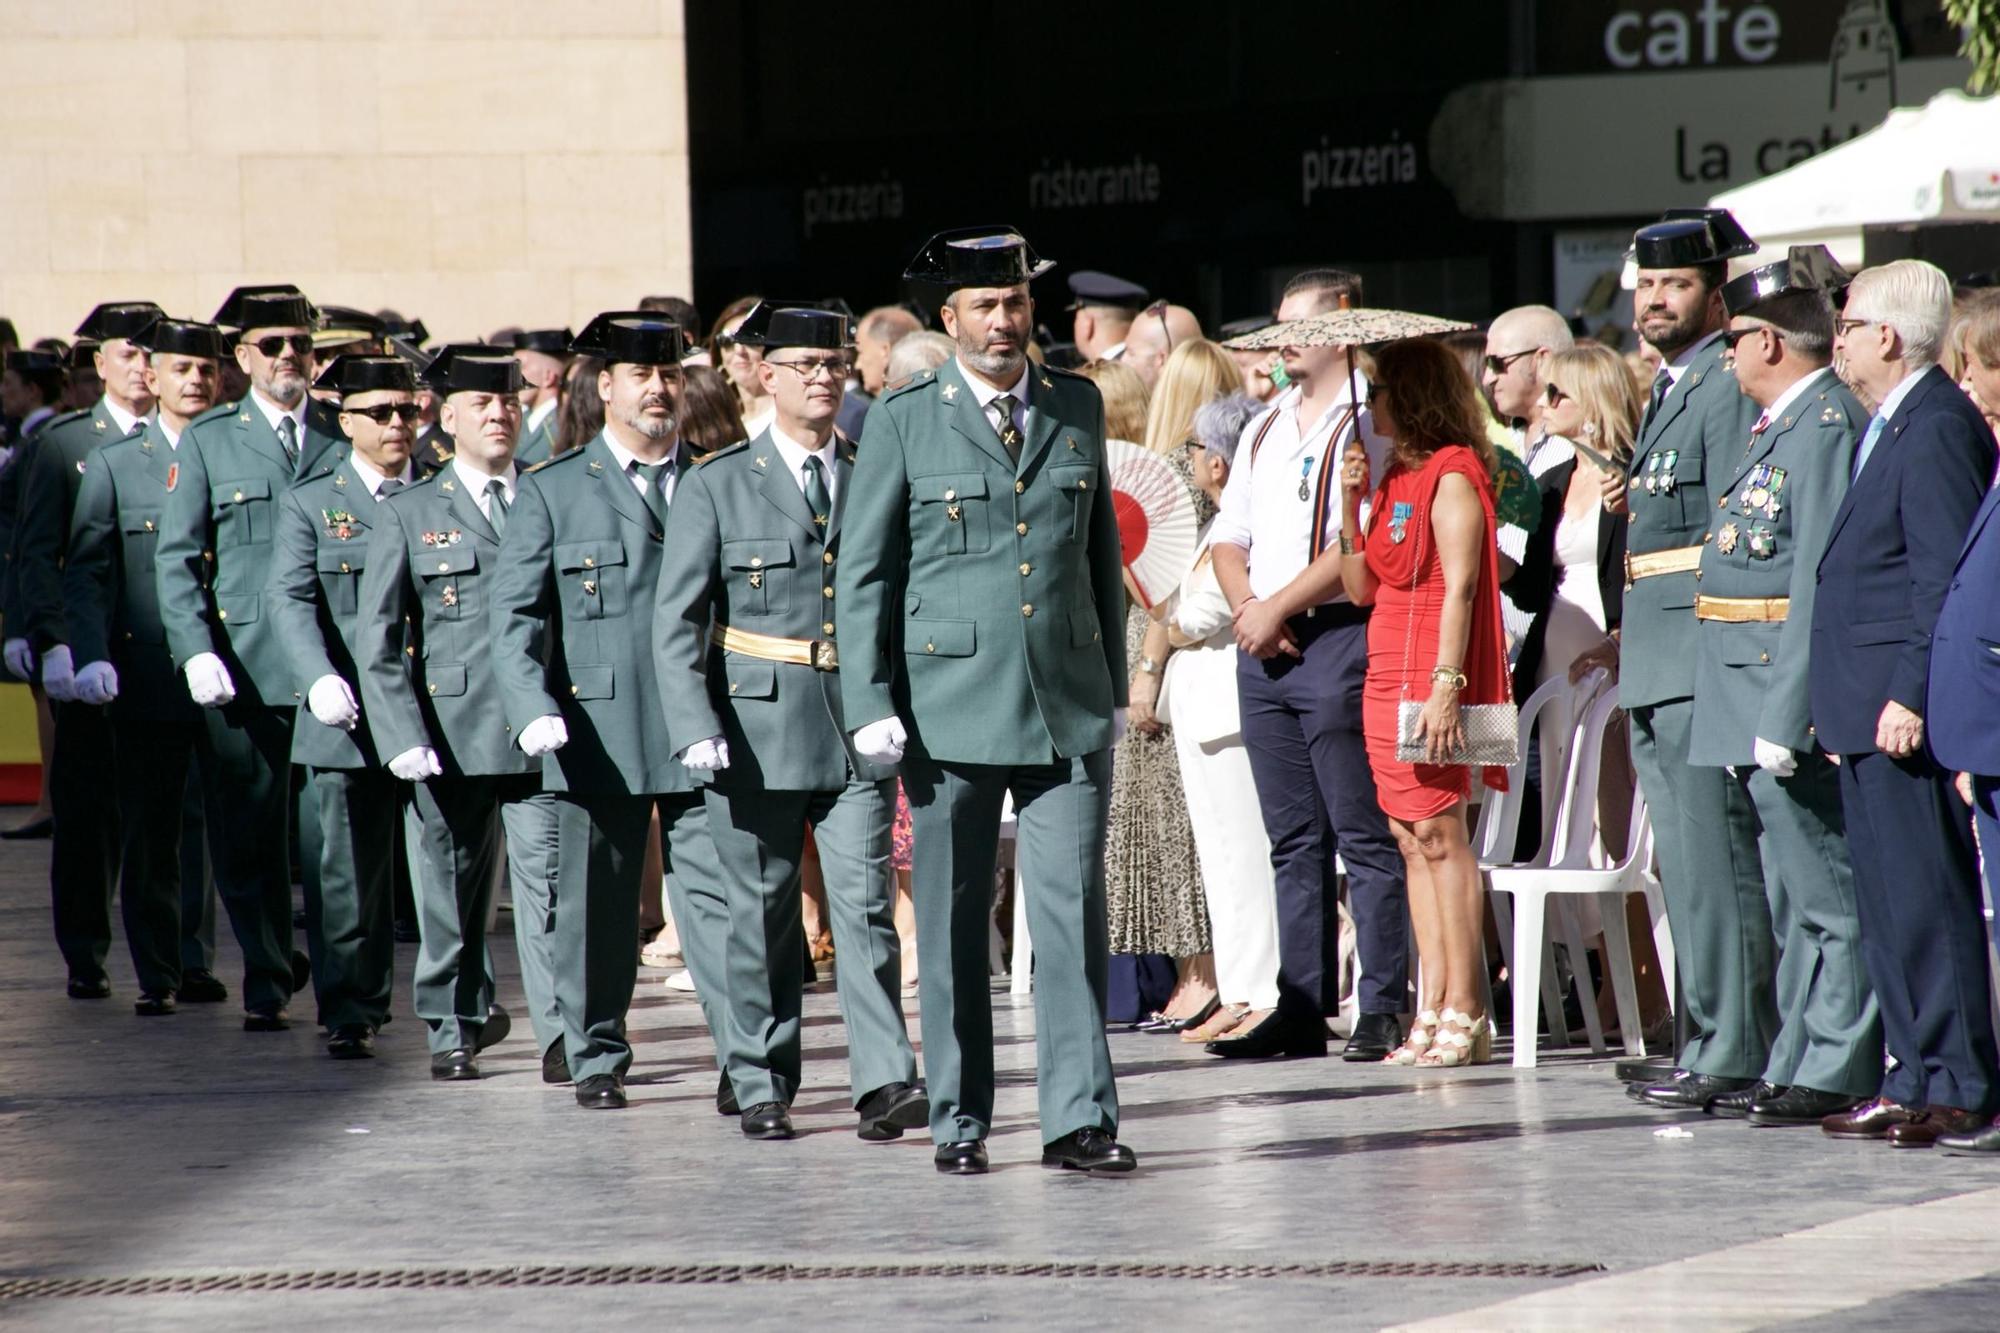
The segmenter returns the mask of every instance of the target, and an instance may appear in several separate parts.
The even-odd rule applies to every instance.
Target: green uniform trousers
[[[1762,1078],[1778,1086],[1798,1086],[1861,1097],[1874,1096],[1883,1080],[1883,1037],[1879,1011],[1862,956],[1854,878],[1847,846],[1837,770],[1821,751],[1798,755],[1798,770],[1782,779],[1758,767],[1738,768],[1738,781],[1754,806],[1771,913],[1779,949],[1775,991],[1780,1024]]]
[[[1774,988],[1774,937],[1752,806],[1741,785],[1723,769],[1688,764],[1693,701],[1678,700],[1630,711],[1633,759],[1650,811],[1689,1034],[1678,1066],[1717,1077],[1754,1079],[1764,1074],[1778,1025]]]
[[[486,929],[504,844],[524,992],[539,1051],[562,1036],[555,1002],[549,939],[556,852],[556,810],[553,798],[540,790],[539,774],[439,777],[413,786],[410,809],[415,818],[408,834],[417,849],[415,892],[420,939],[413,1000],[433,1054],[474,1048],[494,998]]]
[[[1034,999],[1039,1117],[1045,1143],[1087,1126],[1116,1132],[1118,1103],[1104,1026],[1109,953],[1103,860],[1113,760],[1110,749],[1046,764],[1012,766],[934,761],[913,742],[901,769],[914,831],[913,897],[919,940],[921,1023],[933,1141],[944,1143],[985,1138],[991,1126],[995,1083],[990,986],[989,923],[993,908],[998,831],[1004,797],[1011,791],[1018,823],[1017,855],[1035,956]]]
[[[91,981],[104,979],[111,940],[112,898],[118,875],[120,809],[115,798],[114,758],[110,723],[105,708],[80,702],[52,702],[54,737],[49,776],[54,832],[49,865],[55,936],[71,977]]]
[[[191,781],[198,720],[185,721],[113,720],[114,781],[119,809],[119,897],[124,928],[140,990],[148,992],[177,991],[187,971],[214,969],[214,893],[209,878],[199,785]]]
[[[723,951],[729,923],[703,796],[697,792],[651,795],[555,792],[558,819],[557,885],[551,942],[555,970],[555,995],[565,1032],[569,1067],[576,1081],[599,1075],[624,1075],[633,1060],[625,1022],[637,978],[639,890],[651,813],[658,808],[671,907],[710,1034],[722,1031],[721,1001],[726,987]]]
[[[171,724],[179,726],[183,737],[176,766],[164,771],[185,773],[179,837],[179,873],[181,961],[181,974],[193,971],[215,971],[215,916],[216,898],[208,853],[203,799],[192,761],[193,725]],[[160,799],[171,799],[171,790],[160,793]]]
[[[195,750],[206,798],[205,809],[213,880],[245,960],[242,1001],[247,1009],[284,1008],[292,996],[292,910],[290,845],[292,802],[290,754],[294,709],[270,708],[240,702],[203,710]]]
[[[899,941],[893,921],[893,879],[889,864],[896,782],[854,780],[838,792],[705,790],[706,808],[729,919],[724,947],[725,989],[716,1036],[719,1056],[741,1106],[793,1101],[801,1080],[801,1021],[805,951],[801,913],[801,864],[808,823],[819,852],[835,949],[839,1006],[848,1034],[850,1086],[854,1106],[885,1084],[915,1081],[916,1063],[901,1009]]]
[[[328,1028],[358,1024],[379,1028],[388,1019],[393,993],[394,953],[392,891],[397,828],[401,818],[401,782],[385,771],[312,767],[308,772],[299,810],[300,857],[315,872],[304,875],[306,929],[319,1021]]]

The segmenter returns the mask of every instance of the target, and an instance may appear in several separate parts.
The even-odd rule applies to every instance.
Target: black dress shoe
[[[1803,1086],[1792,1086],[1773,1099],[1752,1103],[1747,1118],[1752,1126],[1771,1127],[1817,1125],[1826,1117],[1844,1112],[1862,1104],[1866,1099],[1845,1094],[1824,1091]]]
[[[1636,1083],[1643,1087],[1663,1082],[1671,1078],[1676,1068],[1672,1056],[1648,1056],[1618,1059],[1614,1062],[1613,1073],[1618,1080],[1629,1084]]]
[[[215,1003],[225,1001],[228,997],[228,988],[209,971],[196,969],[185,972],[176,994],[179,1001],[187,1003]]]
[[[925,1087],[898,1081],[881,1087],[864,1097],[857,1111],[859,1119],[856,1136],[866,1141],[882,1141],[900,1138],[905,1130],[920,1128],[928,1123],[929,1104]]]
[[[28,840],[50,838],[53,830],[53,817],[43,817],[0,833],[0,839],[13,840]]]
[[[937,1146],[934,1155],[936,1171],[945,1174],[961,1175],[984,1174],[989,1171],[989,1158],[984,1140],[968,1140],[944,1143]]]
[[[511,1031],[511,1017],[505,1009],[496,1004],[489,1006],[486,1018],[481,1025],[475,1041],[475,1050],[481,1052],[503,1041]]]
[[[259,1008],[246,1010],[243,1025],[244,1032],[276,1032],[289,1030],[290,1025],[288,1012],[282,1006],[267,1006]]]
[[[1952,1155],[1987,1155],[2000,1153],[2000,1118],[1985,1126],[1969,1132],[1940,1134],[1936,1139],[1935,1146]]]
[[[1384,1060],[1401,1040],[1403,1035],[1398,1018],[1394,1014],[1378,1013],[1362,1013],[1357,1018],[1353,1031],[1342,1052],[1342,1061],[1379,1063]]]
[[[1219,996],[1211,996],[1210,1000],[1194,1015],[1184,1018],[1172,1018],[1157,1012],[1137,1025],[1137,1030],[1157,1034],[1177,1034],[1206,1023],[1220,1007]]]
[[[609,1109],[624,1109],[628,1103],[622,1080],[615,1074],[601,1074],[586,1077],[575,1085],[575,1097],[577,1104],[584,1109],[604,1110]]]
[[[111,986],[107,976],[91,979],[72,976],[68,979],[66,990],[70,999],[86,1000],[108,998],[111,993]]]
[[[1706,1114],[1722,1118],[1742,1119],[1748,1116],[1751,1105],[1758,1101],[1771,1100],[1785,1092],[1786,1088],[1760,1080],[1749,1087],[1718,1095],[1710,1100],[1704,1108]]]
[[[1715,1096],[1748,1088],[1755,1084],[1755,1079],[1731,1078],[1701,1074],[1690,1070],[1677,1070],[1667,1081],[1644,1088],[1639,1098],[1642,1103],[1656,1108],[1676,1110],[1703,1110]]]
[[[797,1134],[786,1106],[782,1102],[771,1101],[752,1105],[741,1112],[740,1124],[743,1135],[747,1138],[759,1140],[786,1140],[796,1138]]]
[[[541,1072],[543,1083],[557,1085],[572,1082],[563,1039],[558,1036],[541,1055]]]
[[[1094,1127],[1085,1127],[1044,1145],[1042,1164],[1045,1168],[1078,1170],[1103,1173],[1127,1173],[1136,1169],[1136,1156],[1131,1149],[1118,1143],[1110,1132]]]
[[[338,1060],[348,1060],[373,1058],[374,1030],[369,1024],[341,1024],[330,1031],[327,1043],[327,1050],[330,1057]]]
[[[134,1012],[139,1016],[164,1016],[173,1014],[178,1010],[174,994],[169,991],[144,991],[134,1003]]]
[[[305,952],[294,951],[291,958],[292,978],[292,993],[297,994],[303,991],[312,981],[311,961]]]
[[[1323,1023],[1318,1024],[1318,1033],[1294,1031],[1274,1014],[1261,1021],[1251,1032],[1240,1036],[1232,1035],[1208,1042],[1203,1048],[1207,1053],[1224,1058],[1252,1059],[1291,1057],[1323,1057],[1326,1053],[1326,1033]]]
[[[467,1048],[457,1048],[431,1056],[431,1077],[437,1081],[472,1081],[480,1078],[475,1052]]]
[[[727,1116],[740,1115],[740,1108],[732,1084],[726,1072],[722,1071],[719,1076],[719,1081],[716,1097],[716,1109],[719,1114]]]

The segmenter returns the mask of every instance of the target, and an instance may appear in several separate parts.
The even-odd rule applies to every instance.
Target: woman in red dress
[[[1421,966],[1419,1011],[1406,1042],[1388,1057],[1391,1063],[1448,1066],[1482,1063],[1490,1058],[1493,1029],[1483,1001],[1483,908],[1481,879],[1465,822],[1472,775],[1466,765],[1441,762],[1464,742],[1461,704],[1503,703],[1511,698],[1498,585],[1490,451],[1479,392],[1456,355],[1435,341],[1407,340],[1383,347],[1376,356],[1368,400],[1378,429],[1395,441],[1394,457],[1372,500],[1365,536],[1359,508],[1370,483],[1365,452],[1351,448],[1345,462],[1341,573],[1348,596],[1358,605],[1373,605],[1363,709],[1364,735],[1379,799],[1405,859],[1412,924]],[[1396,758],[1398,705],[1406,699],[1422,703],[1417,730],[1434,762],[1412,764]],[[1504,768],[1485,774],[1488,787],[1505,788]]]

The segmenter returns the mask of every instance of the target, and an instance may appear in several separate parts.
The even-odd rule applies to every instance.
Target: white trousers
[[[1174,735],[1211,925],[1214,960],[1220,999],[1227,1004],[1246,1004],[1255,1009],[1272,1009],[1277,1005],[1278,947],[1275,887],[1269,846],[1246,748],[1239,734],[1206,743],[1190,739],[1191,732],[1176,725]]]

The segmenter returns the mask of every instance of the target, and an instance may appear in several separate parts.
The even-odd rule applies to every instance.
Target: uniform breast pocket
[[[211,517],[216,529],[218,544],[243,545],[269,542],[271,538],[271,486],[267,479],[250,478],[231,482],[211,484]]]
[[[624,615],[627,610],[626,555],[622,542],[613,539],[558,544],[555,549],[564,614],[573,619],[591,620]]]
[[[926,476],[912,480],[912,489],[921,511],[917,534],[919,552],[927,554],[961,554],[986,552],[990,546],[990,506],[986,476],[976,473]]]
[[[757,616],[783,614],[791,610],[791,585],[795,579],[795,558],[790,540],[783,538],[743,538],[723,541],[721,549],[727,603],[731,615]]]
[[[333,542],[320,545],[317,552],[317,570],[320,584],[328,600],[329,607],[336,616],[350,616],[356,613],[358,584],[363,571],[365,547],[349,542]]]
[[[459,620],[468,615],[467,601],[478,567],[477,550],[469,545],[442,548],[428,547],[412,557],[412,567],[423,585],[422,598],[427,618],[440,621]]]
[[[1097,487],[1097,470],[1094,466],[1056,465],[1048,469],[1049,480],[1057,495],[1057,530],[1062,543],[1071,544],[1085,541],[1088,536]]]

